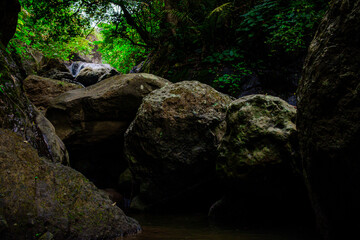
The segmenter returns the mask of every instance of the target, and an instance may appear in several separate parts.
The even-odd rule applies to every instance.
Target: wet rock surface
[[[216,148],[224,132],[224,121],[226,113],[226,107],[231,101],[230,97],[220,93],[209,86],[195,81],[185,81],[166,86],[161,89],[154,91],[145,97],[134,120],[125,135],[125,153],[132,171],[140,185],[139,202],[143,201],[148,208],[166,208],[167,203],[170,207],[180,206],[175,204],[182,201],[182,206],[196,205],[194,201],[183,201],[190,198],[194,200],[207,198],[199,193],[213,180],[215,173]]]
[[[325,16],[310,46],[298,92],[299,103],[297,123],[299,134],[302,158],[304,169],[304,176],[317,218],[319,227],[326,239],[345,239],[358,235],[357,230],[360,226],[359,216],[360,212],[360,207],[358,203],[360,199],[360,153],[359,149],[360,137],[360,78],[360,24],[360,1],[337,0],[332,2],[331,8]]]
[[[73,62],[68,68],[74,78],[75,81],[80,83],[85,86],[89,86],[101,81],[105,79],[119,74],[117,71],[108,64],[99,64],[82,62],[76,61],[78,62]]]

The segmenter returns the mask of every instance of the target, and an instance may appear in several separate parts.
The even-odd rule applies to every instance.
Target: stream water
[[[261,228],[256,228],[245,230],[227,226],[219,226],[212,224],[208,221],[207,216],[201,215],[178,215],[174,216],[170,215],[130,215],[139,221],[143,229],[142,233],[134,236],[130,236],[120,239],[125,240],[318,240],[315,233],[307,228],[299,226],[278,227],[269,229]]]
[[[105,69],[110,70],[113,68],[108,64],[101,64],[89,63],[78,61],[77,62],[73,62],[71,65],[67,66],[69,70],[73,76],[74,77],[76,77],[80,72],[83,68],[90,68],[94,70],[99,69]]]

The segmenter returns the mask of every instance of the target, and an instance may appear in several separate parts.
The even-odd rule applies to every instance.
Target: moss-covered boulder
[[[5,50],[4,46],[0,42],[0,128],[7,128],[23,136],[25,141],[28,141],[32,146],[36,148],[41,156],[45,156],[52,161],[57,162],[68,163],[68,157],[66,149],[62,141],[56,136],[54,128],[51,124],[33,105],[28,99],[24,93],[23,88],[23,74],[22,67],[18,65],[14,60]],[[45,90],[51,91],[52,86],[47,86]],[[42,97],[46,91],[42,92]]]
[[[24,86],[25,92],[27,96],[34,105],[40,110],[45,111],[50,104],[51,101],[56,97],[70,90],[78,89],[82,87],[79,85],[63,81],[46,78],[34,75],[29,75],[24,81]]]
[[[318,221],[318,225],[326,239],[349,239],[357,235],[360,228],[360,153],[359,149],[360,143],[360,26],[360,1],[336,0],[331,2],[330,9],[322,21],[316,34],[310,46],[298,92],[299,99],[297,124],[298,128],[304,172],[304,176]]]
[[[24,142],[23,138],[8,130],[0,129],[0,197],[3,217],[6,222],[6,226],[2,232],[2,239],[35,239],[48,231],[53,235],[53,239],[108,239],[138,232],[140,228],[139,224],[134,220],[125,216],[121,209],[113,205],[107,196],[101,192],[81,174],[70,168],[60,164],[52,163],[45,159],[38,156],[37,151],[28,143]]]
[[[195,81],[183,81],[152,92],[145,97],[135,119],[125,134],[125,152],[131,169],[140,185],[140,199],[150,208],[165,208],[165,204],[169,203],[169,207],[180,207],[179,201],[183,207],[194,205],[202,189],[215,176],[215,168],[216,148],[224,132],[224,122],[227,106],[231,101],[230,97],[220,93],[209,86]],[[183,200],[191,198],[191,201]]]
[[[42,132],[36,124],[35,117],[36,119],[36,112],[33,105],[25,95],[22,89],[22,74],[18,66],[5,50],[4,46],[0,42],[0,128],[10,129],[15,132],[23,136],[25,140],[38,150],[40,155],[45,156],[51,159],[53,158],[44,139]]]
[[[296,109],[278,97],[263,95],[250,95],[233,101],[228,107],[226,121],[226,132],[218,149],[219,155],[217,163],[217,172],[223,184],[222,192],[223,196],[221,200],[216,202],[210,209],[209,214],[216,221],[239,221],[242,225],[261,224],[287,223],[301,219],[310,212],[310,205],[306,195],[306,191],[299,174],[295,170],[294,166],[298,157],[298,143],[295,123]]]
[[[217,164],[217,170],[226,176],[226,178],[235,179],[240,179],[248,177],[252,175],[258,176],[263,170],[274,165],[278,165],[284,162],[290,163],[295,161],[296,149],[293,147],[297,140],[296,135],[297,134],[295,125],[296,109],[284,101],[277,97],[262,95],[250,95],[236,100],[230,104],[227,113],[226,121],[227,125],[227,130],[219,148],[219,160]]]
[[[55,98],[46,113],[46,117],[51,121],[55,128],[56,132],[66,145],[71,158],[71,166],[78,170],[87,176],[100,188],[116,188],[117,180],[121,172],[127,168],[126,160],[123,157],[123,136],[126,130],[134,118],[143,98],[152,91],[171,83],[165,79],[149,74],[128,74],[126,75],[120,75],[109,78],[89,87],[69,91]]]

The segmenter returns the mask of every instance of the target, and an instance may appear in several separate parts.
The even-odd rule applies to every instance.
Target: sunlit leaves
[[[99,46],[99,50],[102,54],[102,57],[104,61],[110,64],[118,70],[123,73],[128,73],[131,69],[135,65],[146,58],[147,51],[146,48],[141,46],[132,44],[128,39],[119,37],[113,37],[113,33],[116,29],[116,26],[109,24],[102,24],[100,26],[102,30],[101,32],[104,39],[103,41],[96,42]],[[136,31],[130,27],[126,28],[127,34],[132,37],[132,41],[138,41],[139,39],[136,35]]]

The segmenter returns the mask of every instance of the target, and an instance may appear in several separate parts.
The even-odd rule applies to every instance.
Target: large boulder
[[[52,239],[108,239],[139,232],[140,226],[136,221],[126,216],[121,209],[113,205],[109,198],[99,190],[81,174],[70,168],[59,164],[51,163],[46,159],[39,157],[37,151],[16,134],[9,130],[0,129],[0,204],[0,210],[1,230],[0,235],[2,240],[25,239],[34,239],[46,235],[52,235]]]
[[[87,179],[75,171],[59,163],[54,163],[49,160],[54,160],[52,150],[47,142],[50,133],[42,133],[41,129],[52,129],[46,123],[40,128],[36,124],[38,113],[32,104],[26,97],[22,89],[22,81],[20,69],[13,60],[6,52],[2,43],[0,42],[0,151],[0,239],[8,240],[41,238],[46,239],[98,239],[113,238],[127,234],[139,232],[139,224],[131,218],[126,217],[122,211],[113,205],[111,201],[97,190]],[[2,1],[0,7],[1,19],[9,13],[2,12],[11,10],[2,6],[16,1]],[[12,19],[6,22],[1,22],[1,34],[5,25]]]
[[[41,156],[45,156],[49,159],[55,162],[68,162],[68,158],[66,150],[62,142],[56,135],[52,126],[37,110],[24,94],[23,89],[23,75],[25,71],[16,62],[5,50],[4,46],[0,41],[0,124],[0,128],[10,129],[23,137],[25,142],[29,142],[32,146],[36,148]],[[11,23],[17,21],[17,13],[11,13],[12,7],[17,8],[18,1],[3,1],[0,3],[1,21],[6,17],[12,17],[5,22],[7,23],[1,22],[0,31],[0,35],[2,36],[3,31],[11,31],[7,27],[11,26]],[[12,36],[8,35],[10,39]],[[8,11],[5,13],[2,11]],[[11,32],[5,33],[10,34]]]
[[[216,147],[224,133],[224,121],[226,113],[226,106],[231,102],[231,98],[218,92],[212,88],[196,81],[183,81],[152,92],[145,97],[135,119],[125,134],[125,153],[132,171],[140,185],[140,200],[149,208],[163,208],[167,206],[177,208],[195,206],[201,192],[213,178],[215,174]],[[202,199],[206,198],[204,194]]]
[[[231,103],[228,109],[226,118],[227,130],[219,148],[219,159],[217,165],[218,172],[221,172],[226,178],[235,179],[242,179],[253,175],[257,176],[267,168],[281,164],[284,162],[290,164],[295,161],[296,149],[293,145],[297,143],[295,120],[296,114],[296,109],[284,101],[277,97],[262,95],[250,95],[241,98]]]
[[[55,70],[59,72],[65,72],[70,73],[70,72],[64,61],[60,59],[57,59],[42,57],[40,63],[40,68],[38,73],[42,76],[47,77],[48,77],[51,75],[51,71]]]
[[[36,112],[34,107],[24,94],[22,88],[22,74],[19,68],[10,56],[6,52],[4,47],[0,42],[0,76],[1,80],[0,87],[0,128],[12,129],[15,132],[23,136],[25,140],[38,150],[40,155],[45,156],[51,159],[53,158],[44,139],[42,132],[36,124],[35,117],[36,119]]]
[[[21,9],[20,4],[18,0],[8,0],[4,1],[0,1],[0,42],[2,42],[2,44],[6,46],[15,33],[18,19],[18,13],[19,13]]]
[[[332,2],[331,7],[323,19],[315,36],[310,46],[298,92],[299,103],[297,123],[299,134],[302,158],[304,169],[304,176],[317,218],[319,227],[326,239],[346,239],[358,235],[360,209],[360,123],[360,20],[360,1],[337,0]]]
[[[77,89],[81,88],[81,86],[75,84],[53,79],[47,78],[42,77],[34,75],[29,75],[24,81],[23,85],[27,96],[35,106],[36,106],[41,110],[45,110],[50,104],[51,100],[60,95],[70,90]]]
[[[55,98],[46,113],[46,117],[51,121],[55,128],[58,135],[64,142],[68,149],[71,159],[71,166],[83,173],[93,181],[101,188],[115,188],[116,186],[108,184],[116,184],[118,178],[120,174],[126,167],[126,161],[122,158],[123,135],[133,119],[142,101],[142,98],[154,90],[171,83],[169,81],[149,74],[129,74],[127,75],[118,75],[86,88],[73,90],[67,92]]]
[[[90,87],[68,91],[54,99],[46,114],[49,120],[53,123],[60,138],[68,143],[79,144],[95,142],[113,135],[122,135],[135,116],[138,108],[142,102],[142,98],[154,90],[171,83],[168,81],[150,74],[129,74],[127,75],[115,76]],[[72,138],[76,142],[70,142]]]
[[[268,224],[286,220],[286,222],[300,218],[303,209],[310,208],[306,196],[305,187],[301,181],[300,174],[296,175],[295,168],[297,160],[298,141],[295,123],[296,109],[278,97],[263,95],[250,95],[233,101],[228,107],[226,121],[227,129],[218,149],[219,155],[216,170],[224,185],[223,190],[224,197],[211,207],[209,214],[213,219],[221,221],[239,221],[245,224]]]
[[[68,82],[73,82],[74,78],[70,72],[68,71],[64,72],[56,70],[57,69],[52,69],[43,74],[40,74],[41,76],[52,79],[65,81]],[[79,83],[78,85],[80,85]]]
[[[36,74],[37,75],[48,78],[57,80],[61,80],[67,82],[72,82],[75,78],[72,74],[63,60],[59,59],[51,59],[44,57],[43,56],[38,64],[39,69]],[[34,55],[32,53],[32,57],[36,60]],[[25,61],[22,62],[26,62],[26,59]]]

